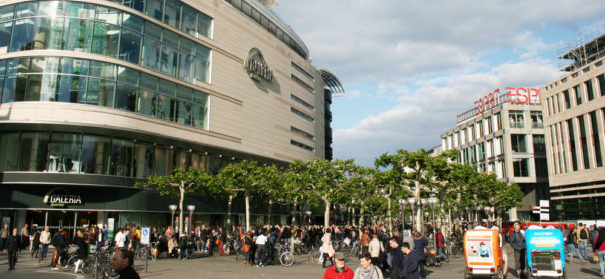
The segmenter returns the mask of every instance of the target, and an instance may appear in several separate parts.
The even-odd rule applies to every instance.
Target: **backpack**
[[[584,240],[587,239],[588,239],[588,235],[586,231],[586,229],[582,229],[580,232],[580,238]]]

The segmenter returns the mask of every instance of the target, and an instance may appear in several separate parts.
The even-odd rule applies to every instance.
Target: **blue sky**
[[[338,76],[346,90],[345,96],[333,100],[334,153],[336,158],[346,159],[353,158],[360,164],[372,166],[374,158],[385,152],[393,152],[401,148],[409,150],[426,149],[440,144],[440,134],[454,127],[456,115],[472,108],[474,100],[498,88],[509,86],[540,87],[562,75],[559,70],[558,49],[583,37],[588,39],[605,32],[605,7],[602,0],[570,1],[556,0],[516,1],[459,1],[345,0],[310,0],[304,1],[282,0],[272,9],[292,27],[308,46],[314,67],[329,70]]]

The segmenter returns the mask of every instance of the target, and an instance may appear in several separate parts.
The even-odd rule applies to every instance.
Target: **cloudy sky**
[[[605,32],[605,7],[602,0],[469,1],[455,0],[410,1],[406,0],[281,0],[273,10],[293,28],[309,48],[314,65],[318,68],[327,69],[337,75],[345,87],[346,95],[333,101],[334,156],[343,159],[353,158],[359,163],[372,166],[374,158],[385,152],[393,152],[401,148],[413,151],[423,148],[427,149],[440,144],[440,134],[456,126],[456,115],[473,108],[473,101],[497,89],[509,86],[539,87],[561,76],[558,54],[561,48],[567,49],[583,38],[587,40]]]

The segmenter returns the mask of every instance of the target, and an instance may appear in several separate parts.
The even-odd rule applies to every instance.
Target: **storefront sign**
[[[258,81],[265,80],[271,83],[273,76],[273,71],[269,67],[265,61],[263,57],[261,52],[256,48],[252,48],[249,52],[245,62],[245,68],[249,75],[252,80]]]
[[[504,102],[515,104],[540,104],[540,98],[539,89],[534,88],[514,87],[506,87],[504,92],[506,92],[505,94],[501,94],[499,89],[497,89],[485,96],[481,98],[474,102],[475,107],[474,110],[474,115],[478,115],[499,105]]]
[[[55,189],[46,194],[43,199],[43,202],[50,205],[52,207],[64,207],[68,205],[83,205],[82,199],[79,195],[69,194],[66,190],[62,189]]]

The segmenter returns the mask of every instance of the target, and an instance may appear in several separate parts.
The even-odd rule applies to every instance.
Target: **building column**
[[[26,218],[27,212],[27,210],[23,209],[21,210],[16,210],[15,213],[15,218],[14,223],[16,227],[20,230],[27,222]]]

